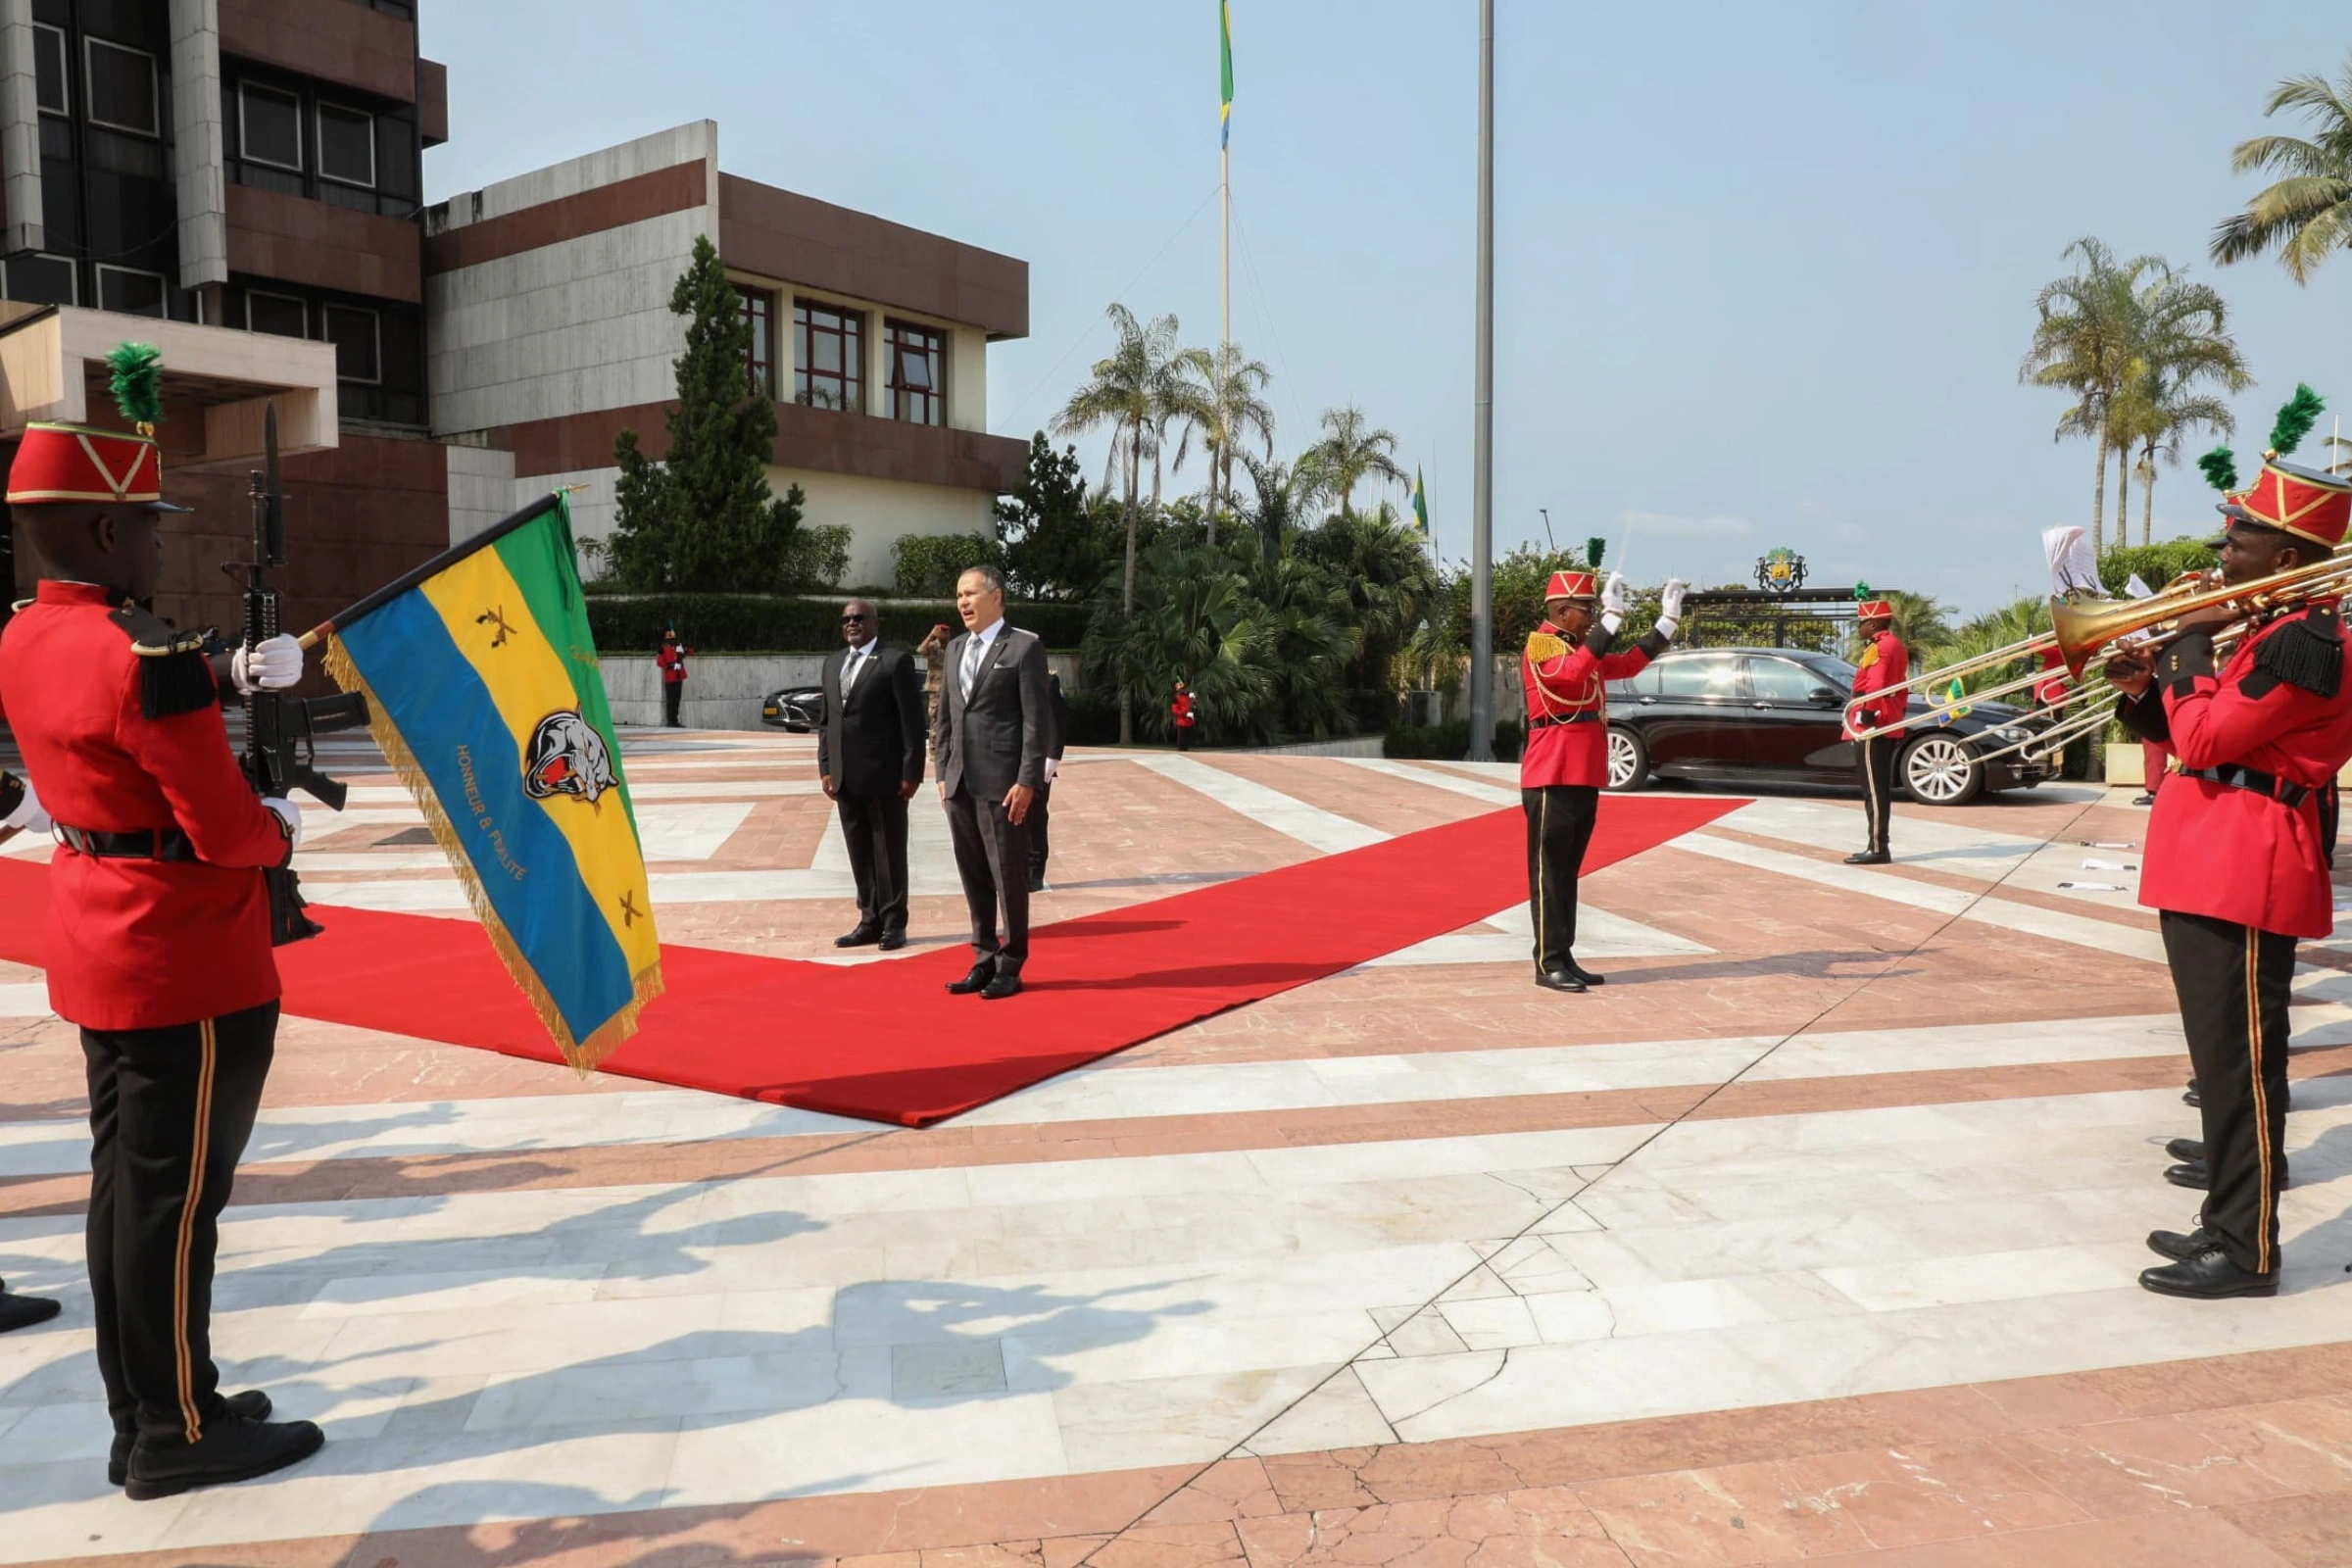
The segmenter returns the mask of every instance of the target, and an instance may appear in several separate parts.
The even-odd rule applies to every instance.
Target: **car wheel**
[[[1984,788],[1984,769],[1959,737],[1938,731],[1918,738],[1902,753],[1897,773],[1913,801],[1938,807],[1956,807],[1972,801]]]
[[[1610,724],[1606,733],[1607,789],[1616,792],[1629,792],[1642,789],[1648,780],[1649,766],[1645,746],[1639,733],[1629,728]]]

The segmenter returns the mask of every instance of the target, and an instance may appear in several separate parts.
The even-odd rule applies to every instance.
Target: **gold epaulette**
[[[184,631],[134,604],[124,604],[114,611],[110,617],[131,640],[133,654],[143,659],[166,659],[189,653],[201,653],[208,641],[205,630]]]
[[[1539,630],[1531,633],[1525,646],[1525,655],[1534,663],[1541,664],[1563,657],[1569,650],[1568,644],[1558,636]]]

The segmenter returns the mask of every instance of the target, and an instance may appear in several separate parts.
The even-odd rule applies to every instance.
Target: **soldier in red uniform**
[[[0,767],[0,844],[24,831],[46,834],[50,822],[30,785],[14,772]],[[62,1305],[55,1299],[10,1293],[0,1281],[0,1334],[50,1320],[59,1314]]]
[[[1865,791],[1868,837],[1866,849],[1845,858],[1847,864],[1885,864],[1890,860],[1888,834],[1896,759],[1905,738],[1901,723],[1907,709],[1907,693],[1896,689],[1908,678],[1908,651],[1892,629],[1894,611],[1890,600],[1867,599],[1858,606],[1858,628],[1864,644],[1845,719],[1846,738],[1853,739],[1859,730],[1893,725],[1886,733],[1856,741]]]
[[[1174,681],[1173,695],[1170,706],[1176,748],[1180,753],[1188,751],[1197,725],[1196,700],[1183,679]]]
[[[1573,957],[1580,865],[1594,825],[1599,789],[1607,782],[1605,682],[1635,675],[1666,648],[1679,623],[1687,584],[1674,579],[1665,586],[1662,610],[1653,629],[1629,651],[1612,651],[1628,607],[1622,577],[1614,573],[1596,600],[1594,573],[1556,570],[1547,583],[1544,622],[1527,639],[1522,668],[1527,729],[1521,763],[1521,794],[1528,826],[1528,870],[1538,986],[1579,994],[1605,979],[1578,965]]]
[[[2197,1228],[2188,1234],[2156,1231],[2150,1249],[2176,1261],[2144,1271],[2141,1285],[2160,1294],[2200,1298],[2276,1295],[2279,1274],[2278,1200],[2284,1184],[2289,988],[2298,938],[2328,936],[2334,924],[2321,798],[2352,754],[2352,694],[2342,687],[2342,636],[2337,602],[2324,599],[2255,615],[2230,658],[2217,668],[2213,632],[2242,616],[2230,606],[2192,612],[2179,618],[2179,634],[2157,654],[2128,653],[2108,660],[2107,676],[2125,695],[2124,720],[2144,738],[2168,740],[2180,763],[2152,806],[2139,901],[2158,911],[2200,1098],[2209,1189]],[[2290,466],[2270,459],[2253,488],[2224,502],[2230,523],[2219,547],[2224,583],[2242,584],[2324,558],[2342,542],[2352,515],[2352,480]]]
[[[151,436],[37,424],[28,428],[9,475],[8,501],[50,571],[0,638],[0,698],[40,800],[56,820],[46,956],[51,1006],[82,1031],[93,1143],[87,1241],[98,1359],[117,1432],[109,1478],[139,1499],[264,1474],[308,1456],[323,1440],[311,1422],[267,1422],[270,1401],[259,1391],[223,1397],[208,1339],[217,1223],[258,1108],[271,1056],[279,995],[262,869],[288,861],[301,820],[290,803],[256,798],[226,741],[219,684],[200,632],[180,633],[143,609],[161,569],[160,513],[181,511],[160,501],[160,451]],[[299,650],[285,637],[231,661],[237,685],[288,686],[301,677]]]
[[[662,644],[656,655],[656,662],[662,683],[664,727],[681,727],[680,712],[684,685],[688,677],[685,661],[694,651],[681,643],[675,627],[665,630]]]

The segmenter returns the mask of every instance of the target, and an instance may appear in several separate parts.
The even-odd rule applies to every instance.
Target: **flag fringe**
[[[368,702],[369,731],[404,787],[416,802],[431,834],[449,861],[503,966],[523,993],[566,1062],[584,1078],[635,1033],[642,1008],[664,992],[659,960],[632,978],[632,999],[584,1039],[575,1041],[561,1011],[493,906],[455,826],[440,804],[430,780],[345,648],[340,636],[329,635],[321,663],[341,690],[362,692]]]

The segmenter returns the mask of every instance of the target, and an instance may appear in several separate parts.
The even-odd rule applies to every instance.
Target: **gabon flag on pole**
[[[1425,488],[1421,470],[1417,464],[1410,502],[1418,532],[1427,540],[1430,534],[1430,529]]]
[[[420,808],[501,959],[572,1067],[590,1071],[636,1031],[639,1011],[662,990],[661,957],[643,855],[579,582],[566,499],[560,491],[536,502],[370,595],[303,639],[326,641],[325,669],[343,689],[367,694],[372,734]]]
[[[1217,0],[1220,17],[1221,102],[1220,119],[1220,142],[1221,148],[1229,145],[1231,108],[1234,96],[1234,84],[1230,25],[1230,0]]]

